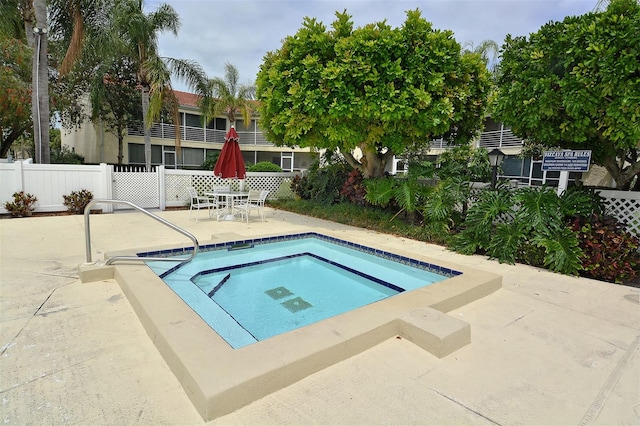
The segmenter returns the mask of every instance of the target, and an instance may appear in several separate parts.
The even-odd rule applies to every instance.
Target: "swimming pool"
[[[80,266],[80,277],[83,282],[112,279],[118,283],[145,330],[203,419],[210,420],[230,412],[370,348],[388,339],[404,338],[436,357],[444,357],[467,345],[472,338],[469,323],[445,313],[495,292],[501,287],[501,277],[493,273],[452,263],[441,258],[435,261],[423,253],[434,250],[423,243],[411,242],[395,237],[367,232],[327,230],[325,236],[337,239],[355,247],[364,246],[403,263],[416,261],[433,266],[436,273],[461,272],[446,279],[416,289],[404,291],[365,306],[235,349],[215,331],[190,307],[148,265],[136,263],[105,266]],[[243,237],[236,234],[220,234],[207,247],[232,247],[236,249],[263,239],[238,240]],[[106,256],[142,253],[167,256],[188,253],[190,247],[168,249],[142,248],[111,253]],[[270,241],[291,236],[267,236]]]
[[[147,262],[154,272],[213,329],[234,348],[239,348],[390,297],[408,290],[416,289],[461,274],[457,271],[316,233],[305,233],[283,236],[237,241],[201,247],[199,254],[190,263]],[[137,253],[141,257],[171,254],[163,252]]]

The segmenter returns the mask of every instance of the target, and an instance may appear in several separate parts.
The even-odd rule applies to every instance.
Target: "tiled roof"
[[[174,94],[175,94],[178,100],[180,106],[191,107],[198,107],[198,101],[200,98],[200,96],[195,94],[186,92],[178,91],[174,90]]]
[[[173,91],[177,98],[178,102],[181,107],[187,107],[198,108],[198,100],[202,97],[198,95],[193,93],[174,90]],[[254,101],[256,104],[257,106],[257,101]]]

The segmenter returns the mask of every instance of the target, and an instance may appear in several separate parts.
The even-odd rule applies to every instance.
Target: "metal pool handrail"
[[[119,256],[115,256],[108,259],[104,264],[109,265],[118,260],[137,261],[170,261],[183,260],[183,263],[189,262],[194,258],[198,251],[199,244],[195,236],[179,227],[133,203],[121,200],[99,199],[94,199],[87,204],[84,211],[86,244],[86,248],[87,264],[92,262],[91,252],[90,229],[90,215],[91,207],[96,204],[125,204],[141,212],[191,239],[194,248],[190,256],[184,259],[177,259],[174,257],[169,258],[165,257],[157,257]]]

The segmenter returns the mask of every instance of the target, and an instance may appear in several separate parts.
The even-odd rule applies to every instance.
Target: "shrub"
[[[306,177],[299,175],[295,175],[292,180],[290,186],[292,192],[302,199],[308,199],[308,197],[304,197],[305,193]]]
[[[328,205],[334,204],[340,200],[340,189],[348,177],[349,167],[346,163],[336,163],[320,168],[317,164],[311,167],[310,170],[301,177],[296,176],[292,181],[291,186],[292,191],[297,194],[300,198],[317,202],[321,204]]]
[[[34,195],[22,191],[13,193],[13,202],[6,202],[4,206],[7,211],[14,217],[22,217],[31,216],[35,209],[35,205],[38,200]]]
[[[581,275],[595,279],[618,283],[625,283],[634,279],[640,268],[640,253],[637,249],[640,245],[640,240],[624,230],[623,226],[614,218],[595,214],[589,218],[581,217],[575,218],[572,224],[572,229],[577,233],[580,246],[584,254],[582,261],[583,270]]]
[[[264,161],[266,162],[259,162],[254,165],[249,166],[246,170],[248,172],[282,172],[282,171],[281,167],[276,164],[270,162]]]
[[[202,170],[213,171],[219,157],[220,153],[219,151],[214,152],[212,153],[211,151],[207,150],[207,157],[204,162],[200,165],[200,169]]]
[[[52,147],[50,150],[50,164],[84,164],[85,157],[79,154],[78,154],[72,149],[65,145],[60,148],[56,148]]]
[[[553,271],[576,276],[583,268],[583,253],[576,234],[568,225],[575,216],[589,216],[602,211],[601,199],[591,192],[574,190],[565,192],[561,198],[557,196],[555,189],[549,187],[533,188],[524,188],[512,192],[500,187],[495,191],[487,191],[482,194],[477,202],[469,209],[462,232],[454,238],[453,249],[464,254],[483,253],[502,262],[511,263],[519,261],[537,266],[543,266]],[[542,264],[538,264],[543,253]]]
[[[78,191],[74,191],[69,195],[63,195],[64,203],[62,203],[66,206],[68,211],[74,214],[83,214],[86,206],[90,203],[93,198],[93,194],[89,191],[85,189]]]
[[[340,195],[345,199],[354,204],[359,205],[365,205],[366,203],[365,197],[366,193],[366,190],[364,185],[362,173],[358,170],[354,169],[349,174],[340,191]]]
[[[216,163],[217,162],[212,159],[207,159],[200,165],[200,169],[203,170],[209,171],[213,171]]]

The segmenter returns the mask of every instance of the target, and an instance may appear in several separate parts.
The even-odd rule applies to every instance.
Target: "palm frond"
[[[407,180],[399,180],[398,183],[393,191],[393,195],[399,207],[404,210],[411,213],[416,211],[417,207],[415,186],[410,184]]]
[[[388,178],[376,179],[367,179],[363,182],[366,188],[366,192],[365,199],[370,203],[374,205],[387,206],[393,197],[394,192],[395,182],[393,178],[387,177]]]
[[[170,72],[178,78],[186,83],[190,90],[198,94],[204,94],[206,91],[206,79],[204,70],[197,62],[190,60],[170,58],[166,57],[162,60],[168,65]]]

